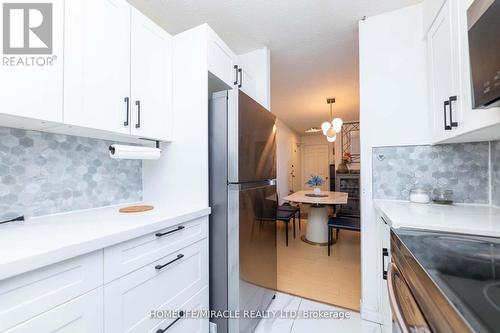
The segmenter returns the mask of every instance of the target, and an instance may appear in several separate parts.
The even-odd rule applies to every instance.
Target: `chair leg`
[[[328,256],[332,255],[331,254],[331,249],[332,237],[331,228],[328,228]]]
[[[286,245],[288,248],[288,222],[289,221],[285,222],[285,227],[286,241]]]
[[[339,231],[341,230],[337,228],[336,231],[336,240],[338,240],[339,236]]]
[[[298,210],[299,224],[299,231],[301,228],[301,215],[300,206]]]
[[[293,235],[295,239],[296,237],[296,219],[294,215],[293,217]]]

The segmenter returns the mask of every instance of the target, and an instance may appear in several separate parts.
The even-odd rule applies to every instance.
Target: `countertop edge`
[[[196,210],[175,216],[159,220],[156,219],[150,223],[141,225],[136,228],[124,231],[117,232],[116,234],[108,235],[68,246],[59,248],[55,250],[41,253],[37,255],[27,257],[23,259],[3,264],[0,264],[0,281],[31,271],[60,262],[106,248],[165,228],[206,216],[210,215],[211,211],[210,207]]]

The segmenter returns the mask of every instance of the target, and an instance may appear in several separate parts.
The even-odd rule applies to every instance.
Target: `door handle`
[[[129,119],[130,105],[130,98],[125,96],[124,101],[126,104],[126,119],[123,126],[128,127],[129,123]]]
[[[178,254],[176,258],[162,265],[156,265],[155,268],[156,270],[160,270],[166,267],[183,258],[185,256],[182,254]]]
[[[235,75],[235,81],[233,83],[234,85],[238,85],[238,73],[239,75],[238,65],[234,65]]]
[[[447,106],[451,105],[449,100],[446,101],[444,101],[444,129],[447,130],[451,130],[452,128],[451,126],[447,124]]]
[[[389,253],[387,248],[383,248],[382,251],[382,261],[383,279],[386,280],[387,280],[388,272],[386,269],[386,265],[385,258],[389,256]]]
[[[451,127],[458,127],[458,122],[454,122],[453,119],[453,107],[452,109],[453,102],[456,102],[457,100],[457,96],[451,96],[449,99],[450,118],[450,123]]]
[[[137,124],[136,122],[135,128],[140,128],[141,126],[141,104],[140,100],[137,100],[135,103],[137,107]]]
[[[239,77],[239,83],[238,88],[242,88],[242,69],[240,68],[238,69]]]
[[[178,322],[183,316],[184,318],[184,311],[180,311],[179,313],[179,317],[177,318],[164,329],[159,329],[155,332],[158,333],[163,333],[165,332]]]

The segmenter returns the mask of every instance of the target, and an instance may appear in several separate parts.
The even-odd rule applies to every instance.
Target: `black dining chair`
[[[332,255],[331,254],[331,247],[333,243],[333,230],[336,229],[337,237],[338,239],[338,231],[341,229],[355,231],[360,231],[360,217],[337,216],[335,217],[330,217],[328,223],[328,256]]]
[[[291,220],[293,220],[293,224],[294,236],[295,239],[295,214],[293,211],[279,210],[278,208],[276,215],[276,220],[279,221],[283,221],[285,224],[286,245],[288,248],[288,234],[289,224]]]
[[[279,205],[277,209],[280,210],[285,211],[289,211],[293,212],[297,217],[298,215],[298,220],[299,230],[301,230],[301,212],[300,205],[294,206],[287,202],[282,205]]]

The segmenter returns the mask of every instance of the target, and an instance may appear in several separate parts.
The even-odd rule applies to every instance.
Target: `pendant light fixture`
[[[335,142],[336,138],[336,135],[341,131],[343,123],[342,119],[338,118],[333,118],[333,105],[336,101],[335,98],[328,98],[326,103],[330,105],[330,119],[334,119],[331,122],[327,121],[322,124],[321,127],[323,134],[328,138],[326,139],[330,142]]]

